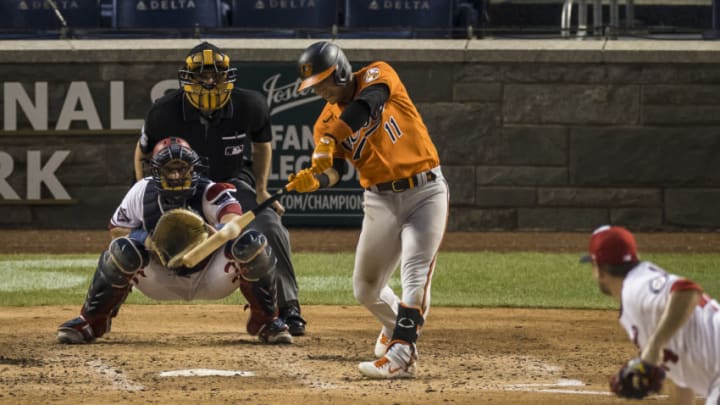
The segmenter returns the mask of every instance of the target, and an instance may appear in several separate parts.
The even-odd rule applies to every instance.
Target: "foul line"
[[[237,376],[242,377],[251,377],[255,376],[255,373],[251,371],[231,370],[210,369],[202,368],[196,369],[188,369],[165,371],[159,373],[159,377],[193,377],[198,376],[202,377],[207,376],[214,376],[233,377]]]
[[[509,384],[503,386],[503,391],[540,393],[569,394],[578,395],[594,395],[607,396],[614,395],[608,391],[587,390],[567,388],[570,387],[581,387],[586,385],[582,381],[570,379],[560,379],[555,383],[544,383],[522,384]],[[662,399],[667,398],[667,395],[653,395],[648,398]]]
[[[142,385],[137,383],[126,377],[124,373],[120,372],[116,369],[104,363],[100,360],[93,360],[86,363],[94,371],[101,376],[111,381],[114,387],[126,391],[141,391],[146,388]]]

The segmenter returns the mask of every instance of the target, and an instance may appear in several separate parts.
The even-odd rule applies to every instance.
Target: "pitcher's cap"
[[[633,263],[638,261],[636,241],[633,235],[625,227],[604,225],[594,230],[591,237],[589,245],[589,254],[582,257],[579,262],[590,262],[594,261],[599,264],[608,264],[613,265],[627,263]]]

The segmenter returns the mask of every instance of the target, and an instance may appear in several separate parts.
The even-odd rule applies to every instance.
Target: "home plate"
[[[229,370],[211,369],[204,369],[186,369],[180,370],[164,371],[159,373],[159,377],[191,377],[202,376],[200,377],[209,376],[217,376],[232,377],[236,376],[241,377],[250,377],[255,376],[255,373],[251,371]]]

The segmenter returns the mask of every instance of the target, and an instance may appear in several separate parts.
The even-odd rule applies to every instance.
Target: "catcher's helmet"
[[[185,66],[177,72],[181,88],[183,89],[188,100],[194,107],[207,112],[212,112],[221,108],[229,101],[236,77],[236,69],[230,67],[230,58],[215,46],[207,42],[203,42],[191,50],[185,60]]]
[[[158,142],[154,148],[151,160],[151,169],[153,180],[157,185],[164,201],[179,205],[194,194],[200,176],[195,169],[199,164],[201,160],[199,156],[184,139],[176,137],[169,137]]]
[[[334,73],[334,81],[336,85],[345,86],[350,82],[352,77],[352,68],[347,58],[340,47],[332,43],[325,41],[321,41],[313,44],[307,48],[299,58],[298,63],[299,72],[302,79],[298,91],[301,91],[322,81]]]

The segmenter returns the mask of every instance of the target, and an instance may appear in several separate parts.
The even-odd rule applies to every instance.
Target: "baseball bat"
[[[277,191],[270,197],[256,207],[227,223],[218,231],[212,235],[206,240],[189,251],[182,256],[182,264],[189,268],[196,266],[196,265],[215,251],[228,241],[237,237],[248,224],[254,220],[257,214],[271,205],[286,193],[293,190],[293,183],[289,183]]]

